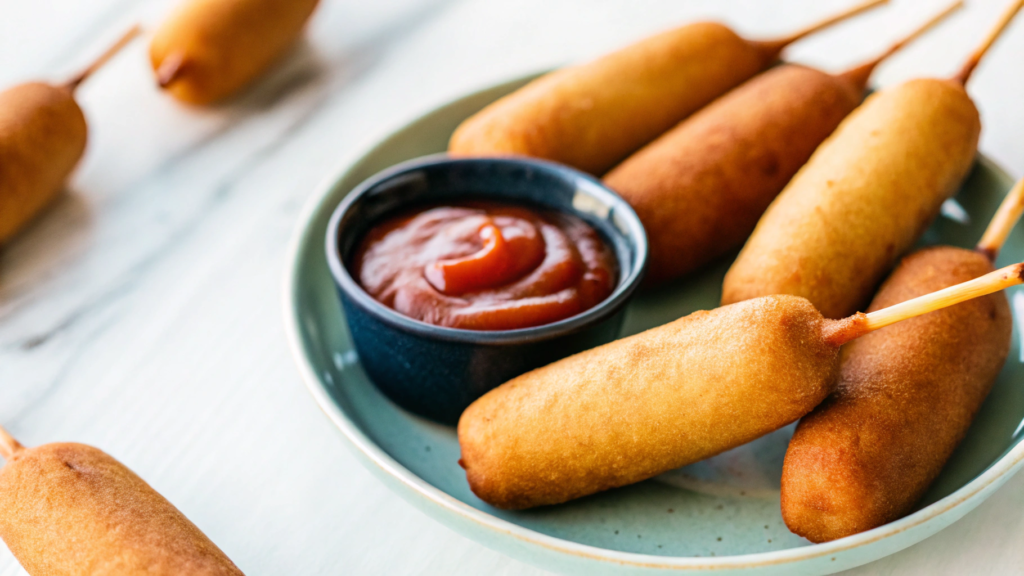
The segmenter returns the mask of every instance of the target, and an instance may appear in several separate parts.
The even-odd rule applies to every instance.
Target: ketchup
[[[513,205],[481,202],[459,206],[441,206],[389,219],[371,229],[358,248],[352,264],[354,275],[363,288],[375,299],[409,317],[435,325],[472,330],[506,330],[537,326],[572,317],[598,304],[612,293],[617,279],[616,260],[610,249],[594,229],[577,217],[552,211],[542,211]]]

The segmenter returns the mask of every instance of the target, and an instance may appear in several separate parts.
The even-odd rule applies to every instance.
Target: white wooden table
[[[535,69],[589,57],[673,24],[699,17],[722,17],[753,37],[785,33],[853,0],[642,0],[488,0],[323,0],[306,40],[281,67],[238,100],[210,110],[185,108],[157,92],[149,75],[144,43],[137,43],[80,89],[80,99],[92,127],[87,155],[60,203],[0,254],[0,421],[28,445],[69,439],[99,446],[130,466],[189,516],[248,574],[538,574],[542,572],[484,548],[435,523],[380,485],[353,457],[304,389],[285,344],[281,319],[281,290],[285,249],[300,208],[319,182],[372,138],[427,109],[469,90]],[[36,77],[60,79],[93,55],[135,20],[153,26],[171,6],[170,0],[0,0],[0,87]],[[1021,474],[973,513],[934,538],[850,574],[1019,574],[1024,564],[1024,481]],[[1019,19],[969,85],[986,121],[981,148],[1018,177],[1024,170],[1024,18]],[[868,57],[946,0],[895,0],[892,6],[802,43],[788,57],[835,71]],[[959,17],[884,66],[875,80],[884,86],[920,74],[950,74],[1004,7],[1006,0],[973,0]],[[6,549],[0,548],[0,576],[23,573]]]

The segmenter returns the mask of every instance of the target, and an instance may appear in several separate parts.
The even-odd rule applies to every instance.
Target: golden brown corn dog
[[[604,182],[631,204],[646,228],[650,251],[645,281],[655,283],[682,276],[743,245],[767,207],[821,143],[861,101],[870,74],[877,65],[963,4],[958,1],[874,60],[838,76],[797,65],[782,65],[756,76],[687,119],[622,162],[604,177]]]
[[[815,542],[828,541],[874,528],[906,515],[925,493],[965,434],[1004,363],[1010,348],[1012,320],[1005,294],[992,294],[899,324],[855,341],[842,350],[838,388],[827,400],[801,421],[787,450],[782,479],[782,514],[790,530]],[[976,252],[947,246],[924,249],[906,257],[881,288],[870,306],[873,311],[992,272],[992,260],[1021,212],[1024,189],[1023,179],[1005,200],[999,215],[1012,214],[1009,218],[995,219],[987,236],[996,240],[983,241]]]
[[[843,343],[895,322],[1023,282],[1024,264],[1019,264],[942,292],[931,294],[892,308],[839,320],[826,320],[806,299],[787,295],[768,296],[690,315],[672,323],[578,354],[517,377],[481,397],[464,412],[458,425],[461,459],[471,490],[484,501],[502,508],[518,509],[557,503],[642,480],[728,450],[788,424],[810,411],[831,392],[838,369],[838,350]]]
[[[68,177],[84,153],[87,137],[87,127],[84,115],[74,98],[74,89],[110,58],[138,33],[138,28],[133,28],[102,56],[85,70],[63,85],[34,82],[19,85],[0,92],[0,245],[9,240],[22,229],[56,198]]]
[[[99,574],[114,576],[242,575],[241,571],[194,525],[171,504],[135,474],[104,452],[86,445],[70,443],[55,443],[26,449],[0,428],[0,453],[7,461],[0,473],[0,536],[28,573],[34,576],[89,576]]]
[[[451,154],[466,156],[518,154],[558,161],[599,176],[631,153],[719,96],[773,64],[784,47],[803,36],[887,1],[878,0],[865,3],[787,38],[766,42],[747,41],[722,24],[705,22],[691,24],[653,36],[594,61],[552,72],[494,103],[463,122],[453,134],[448,148]]]
[[[294,44],[317,5],[318,0],[186,0],[157,30],[150,44],[150,60],[159,85],[181,101],[193,104],[208,104],[227,97],[249,84],[279,59],[288,48]]]
[[[943,202],[954,193],[973,164],[980,128],[978,111],[963,87],[972,69],[1024,0],[1019,0],[953,80],[918,79],[875,93],[840,125],[833,135],[822,144],[765,213],[726,276],[721,301],[726,304],[768,294],[786,293],[806,297],[828,318],[844,317],[865,304],[884,274],[930,224]]]
[[[464,412],[458,426],[462,465],[474,494],[497,507],[516,509],[556,503],[639,481],[740,445],[796,420],[825,398],[834,380],[838,348],[827,346],[821,338],[824,320],[804,298],[773,296],[691,315],[661,327],[584,352],[520,376],[481,397]],[[754,359],[750,352],[764,350]]]

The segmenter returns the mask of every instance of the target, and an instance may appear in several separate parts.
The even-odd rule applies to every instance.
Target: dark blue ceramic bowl
[[[645,230],[629,205],[593,177],[559,164],[527,158],[477,158],[455,159],[439,154],[410,161],[381,172],[354,189],[334,211],[327,230],[326,251],[356,351],[367,374],[385,395],[406,409],[439,422],[454,424],[468,404],[489,390],[518,375],[561,358],[616,339],[622,323],[624,307],[641,280],[648,252]],[[350,274],[348,264],[360,240],[374,224],[398,211],[416,206],[474,199],[506,201],[574,214],[594,226],[614,250],[619,266],[618,284],[612,295],[595,307],[568,319],[532,328],[498,331],[477,331],[435,326],[405,316],[371,298]]]

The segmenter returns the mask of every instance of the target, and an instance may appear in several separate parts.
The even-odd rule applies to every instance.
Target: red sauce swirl
[[[371,229],[358,247],[352,266],[357,281],[373,298],[407,316],[435,325],[474,330],[506,330],[537,326],[568,318],[594,306],[612,294],[617,278],[615,256],[596,231],[580,219],[570,215],[495,203],[475,203],[462,206],[437,207],[387,220]]]

